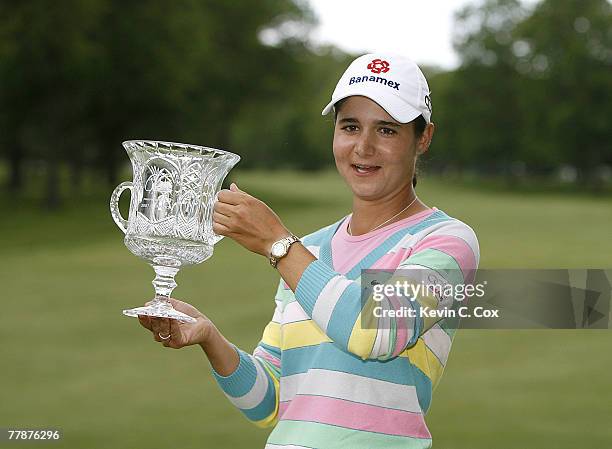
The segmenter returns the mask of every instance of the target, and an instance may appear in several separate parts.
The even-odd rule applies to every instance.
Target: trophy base
[[[123,314],[127,316],[136,317],[139,315],[145,315],[154,317],[174,319],[186,323],[195,323],[196,319],[175,309],[171,306],[166,305],[162,302],[158,302],[157,304],[152,304],[148,306],[139,307],[131,309],[123,310]]]

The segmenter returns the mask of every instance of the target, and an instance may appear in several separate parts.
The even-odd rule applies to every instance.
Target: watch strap
[[[298,237],[293,234],[280,240],[274,243],[272,246],[279,242],[284,242],[286,250],[282,256],[276,257],[271,254],[269,258],[270,265],[275,268],[277,267],[278,261],[282,258],[287,255],[289,249],[292,244],[300,240]]]

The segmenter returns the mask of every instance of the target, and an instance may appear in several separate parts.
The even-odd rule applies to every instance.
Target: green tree
[[[2,132],[2,144],[10,166],[9,188],[16,193],[23,187],[23,164],[26,157],[44,160],[46,168],[46,185],[47,205],[54,208],[59,202],[59,162],[80,145],[79,138],[85,134],[85,125],[80,118],[85,111],[87,99],[81,84],[91,60],[91,46],[87,34],[95,14],[95,2],[68,1],[53,3],[52,7],[46,8],[48,3],[32,1],[28,2],[0,2],[0,32],[2,36],[0,71],[2,114],[0,121]]]
[[[436,119],[441,125],[436,140],[436,149],[444,159],[462,167],[469,166],[492,173],[503,173],[517,157],[518,153],[522,120],[519,103],[518,76],[514,68],[514,58],[511,47],[513,29],[525,15],[518,0],[488,0],[478,4],[470,5],[457,12],[453,42],[462,62],[460,68],[451,74],[445,74],[434,78],[432,90]],[[441,89],[437,91],[438,83]]]
[[[442,157],[453,164],[466,165],[488,171],[510,173],[516,161],[523,162],[532,173],[548,173],[561,164],[571,164],[579,168],[585,182],[596,167],[610,162],[610,130],[608,117],[612,115],[612,79],[609,75],[612,64],[612,20],[610,3],[605,0],[542,1],[529,11],[516,0],[485,0],[463,8],[456,16],[454,43],[463,63],[456,72],[434,76],[434,104],[437,108],[436,120],[441,124],[437,138],[437,149]]]
[[[321,110],[330,101],[331,93],[339,76],[346,68],[352,58],[332,48],[321,48],[315,53],[302,49],[295,50],[300,56],[295,66],[295,75],[275,83],[267,98],[249,102],[245,106],[234,126],[232,147],[246,155],[245,165],[271,168],[280,166],[311,170],[329,166],[333,159],[331,147],[333,125],[331,116],[321,117]]]
[[[535,151],[539,148],[548,148],[557,155],[557,161],[577,166],[583,182],[589,181],[593,172],[600,164],[612,162],[610,118],[612,114],[612,6],[607,0],[575,0],[557,1],[545,0],[538,4],[532,14],[518,26],[515,35],[515,44],[525,49],[517,57],[516,67],[530,85],[529,94],[524,109],[529,127],[526,131],[531,144],[525,146]]]
[[[232,126],[246,104],[265,101],[272,94],[284,91],[277,86],[291,86],[300,77],[298,60],[307,49],[302,43],[313,16],[302,4],[288,0],[246,0],[237,4],[220,0],[138,1],[99,0],[47,2],[27,0],[22,2],[0,2],[0,71],[2,111],[0,119],[2,153],[11,165],[10,186],[20,189],[24,160],[42,159],[47,170],[46,205],[56,207],[59,202],[59,165],[69,162],[78,174],[86,164],[94,165],[110,183],[115,183],[119,165],[126,160],[120,142],[132,138],[144,138],[186,141],[222,147],[230,146]],[[265,45],[260,36],[265,30],[279,32],[278,46]]]

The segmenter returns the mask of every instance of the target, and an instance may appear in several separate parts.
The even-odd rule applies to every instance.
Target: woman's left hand
[[[218,201],[214,204],[213,223],[213,232],[231,238],[252,252],[268,257],[273,243],[292,234],[285,227],[274,211],[263,202],[238,188],[233,182],[228,190],[221,190],[218,196]]]

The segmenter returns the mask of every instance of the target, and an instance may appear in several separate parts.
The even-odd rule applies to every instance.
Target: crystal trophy
[[[181,267],[201,263],[212,256],[214,244],[223,238],[212,231],[213,206],[224,179],[240,159],[238,155],[217,149],[187,144],[144,140],[133,140],[122,143],[133,167],[133,181],[120,183],[113,191],[110,201],[111,215],[117,225],[125,234],[124,243],[131,252],[147,261],[153,268],[156,275],[153,281],[156,296],[147,306],[124,310],[123,314],[134,317],[141,315],[170,318],[185,322],[195,322],[195,319],[173,308],[168,298],[176,286],[175,276]],[[120,195],[127,189],[132,191],[128,219],[122,218],[118,205]]]

